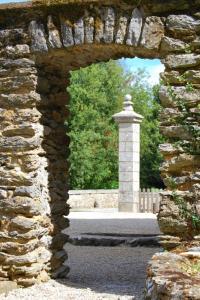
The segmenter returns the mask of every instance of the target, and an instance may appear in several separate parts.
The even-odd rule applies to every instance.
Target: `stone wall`
[[[10,279],[24,285],[47,279],[49,274],[55,277],[66,276],[68,269],[61,264],[67,256],[62,249],[67,237],[60,232],[69,223],[64,216],[68,214],[67,197],[67,172],[68,166],[66,160],[69,143],[64,122],[68,115],[66,87],[69,79],[69,71],[97,62],[124,57],[161,58],[166,68],[162,76],[163,82],[160,92],[160,98],[163,108],[161,114],[161,130],[167,138],[167,143],[159,147],[165,160],[161,169],[162,175],[167,187],[162,200],[158,218],[161,229],[166,235],[163,245],[170,245],[175,239],[177,243],[190,239],[199,233],[200,188],[199,164],[200,160],[199,151],[200,59],[199,47],[200,33],[200,2],[195,0],[191,6],[188,1],[169,1],[165,8],[162,0],[158,0],[147,6],[147,1],[140,1],[140,6],[136,7],[134,2],[127,5],[127,1],[106,1],[99,4],[67,4],[32,7],[32,5],[0,6],[0,94],[1,122],[0,149],[1,153],[0,164],[0,218],[1,230],[0,243],[1,247],[0,256],[1,263],[0,276],[2,280]]]
[[[117,189],[115,190],[69,190],[68,195],[69,193],[68,205],[69,205],[71,209],[83,209],[104,208],[118,208],[118,191]]]

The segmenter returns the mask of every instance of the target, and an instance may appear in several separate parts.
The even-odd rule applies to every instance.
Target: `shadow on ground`
[[[143,297],[143,293],[145,284],[147,263],[155,253],[161,251],[161,248],[138,247],[134,248],[114,247],[97,247],[75,246],[66,243],[65,248],[69,256],[68,260],[66,263],[70,268],[69,278],[67,282],[67,285],[75,284],[85,288],[88,288],[98,293],[104,293],[112,295],[131,296],[135,296],[135,299],[141,300]]]
[[[79,246],[68,244],[64,246],[68,254],[68,261],[64,262],[70,267],[69,277],[67,281],[61,283],[70,286],[78,286],[85,289],[90,289],[96,293],[100,293],[101,297],[96,299],[135,299],[139,300],[143,299],[146,275],[146,270],[148,262],[155,253],[163,250],[158,247],[123,247],[119,245],[114,247],[90,246]],[[113,236],[134,235],[156,235],[160,233],[155,215],[148,215],[147,218],[141,216],[137,216],[125,218],[124,215],[121,219],[119,214],[110,218],[108,213],[103,219],[103,215],[88,213],[81,219],[77,218],[84,215],[82,213],[74,213],[70,215],[70,227],[64,231],[69,235],[81,235],[85,233],[104,235],[113,234]]]

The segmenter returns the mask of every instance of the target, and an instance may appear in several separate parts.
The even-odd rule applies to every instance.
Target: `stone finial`
[[[133,111],[133,109],[132,96],[130,94],[126,94],[124,100],[124,111]]]
[[[143,117],[139,114],[138,114],[133,110],[132,97],[131,95],[127,94],[124,99],[124,104],[123,111],[120,112],[113,115],[113,117],[117,123],[133,123],[131,124],[139,123],[142,121]]]

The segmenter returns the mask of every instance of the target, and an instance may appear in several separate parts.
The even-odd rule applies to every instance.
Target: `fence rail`
[[[160,201],[161,200],[160,193],[163,190],[159,190],[155,191],[150,189],[141,189],[139,193],[139,212],[144,213],[158,213],[159,209]]]

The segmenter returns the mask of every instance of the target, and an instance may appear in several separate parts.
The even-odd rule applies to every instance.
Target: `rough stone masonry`
[[[146,1],[108,0],[98,1],[92,0],[48,1],[34,1],[26,4],[0,5],[0,129],[0,244],[0,280],[14,280],[19,284],[26,286],[48,279],[49,275],[56,277],[65,277],[69,269],[62,264],[67,256],[63,249],[63,244],[67,241],[67,237],[61,231],[69,225],[66,217],[68,213],[67,198],[67,158],[69,141],[66,135],[65,121],[69,113],[67,108],[68,98],[66,87],[69,82],[69,71],[97,62],[123,57],[160,58],[164,64],[166,69],[162,76],[163,83],[159,93],[162,107],[160,128],[168,141],[159,148],[165,159],[160,171],[168,189],[163,193],[158,219],[160,227],[166,237],[163,242],[167,248],[179,244],[184,240],[191,240],[199,234],[200,193],[199,118],[200,94],[200,1],[170,0],[166,2],[162,0]]]

